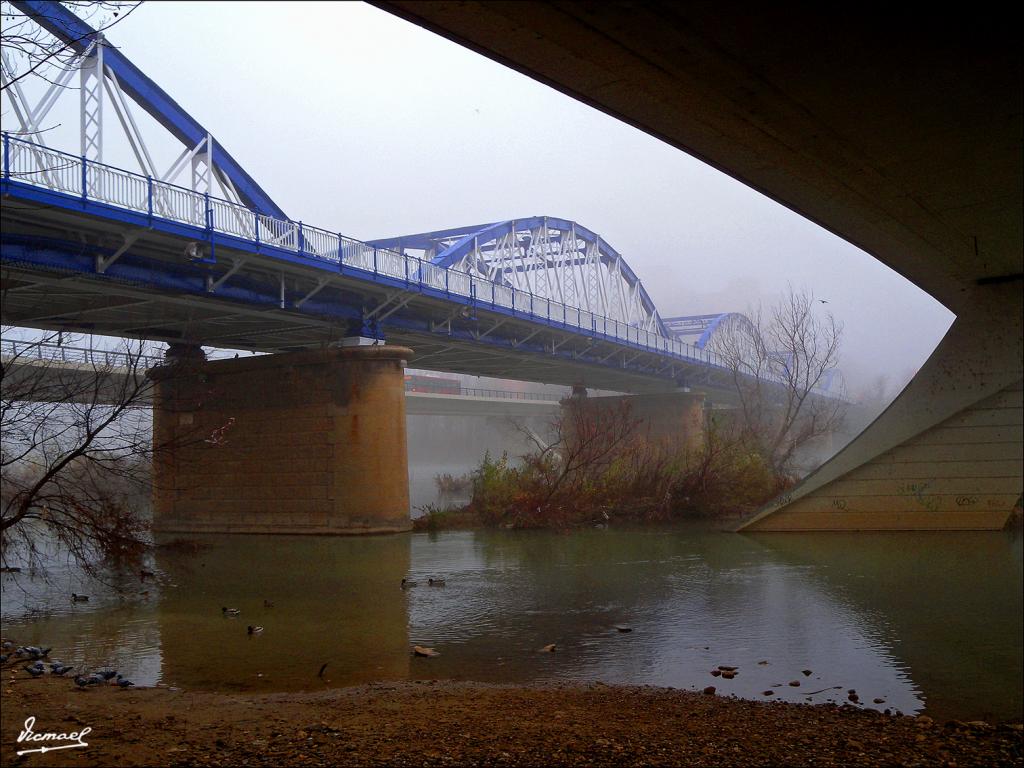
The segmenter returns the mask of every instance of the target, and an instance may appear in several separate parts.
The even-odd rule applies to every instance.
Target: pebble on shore
[[[570,768],[599,765],[667,766],[830,765],[1020,765],[1024,755],[1020,724],[982,725],[979,720],[939,729],[930,718],[894,717],[856,708],[743,699],[667,689],[602,685],[505,686],[437,681],[420,681],[287,694],[176,692],[168,688],[114,690],[103,685],[82,696],[67,679],[49,677],[6,686],[1,711],[3,732],[16,734],[30,714],[41,724],[85,721],[92,729],[88,759],[90,765],[113,766],[166,764],[249,765],[257,768],[286,765],[441,765],[496,764],[511,768],[542,764]],[[685,739],[665,723],[685,724]]]

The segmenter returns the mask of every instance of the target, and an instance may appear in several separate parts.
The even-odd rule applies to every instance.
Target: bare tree
[[[493,461],[488,455],[472,476],[473,498],[469,506],[485,523],[520,528],[546,527],[563,528],[587,524],[601,524],[616,519],[660,519],[668,516],[677,461],[682,459],[670,445],[651,439],[642,419],[634,416],[628,400],[569,398],[549,428],[553,438],[545,443],[531,429],[523,432],[537,448],[521,457],[520,466],[510,466],[507,455]]]
[[[809,291],[795,291],[791,285],[780,301],[766,310],[759,308],[732,320],[713,337],[711,346],[730,370],[739,402],[734,426],[740,437],[757,450],[779,476],[790,475],[798,470],[798,457],[817,440],[835,433],[842,425],[846,410],[842,381],[838,371],[842,326]]]
[[[567,491],[571,495],[578,495],[589,481],[605,472],[619,455],[623,447],[632,441],[641,422],[633,416],[628,402],[623,401],[606,408],[595,407],[585,399],[570,399],[566,401],[556,432],[557,439],[538,455],[544,460],[549,452],[558,459],[553,462],[546,462],[552,469],[542,504],[546,504],[561,491]]]
[[[2,35],[0,41],[4,54],[2,63],[3,79],[1,90],[5,90],[28,76],[35,75],[52,82],[54,74],[70,66],[76,55],[76,45],[83,40],[78,37],[70,41],[59,39],[41,27],[37,14],[22,12],[15,3],[4,0],[0,5],[0,20],[2,24]],[[53,5],[61,5],[88,23],[96,32],[104,32],[123,20],[142,3],[120,0],[67,0]]]
[[[119,350],[89,354],[67,352],[54,334],[29,342],[4,341],[0,366],[0,470],[3,482],[0,497],[0,541],[3,564],[39,565],[45,552],[56,545],[94,574],[103,564],[138,557],[147,546],[149,488],[154,450],[150,406],[153,384],[146,376],[146,369],[153,361],[144,354],[144,342],[123,342]]]

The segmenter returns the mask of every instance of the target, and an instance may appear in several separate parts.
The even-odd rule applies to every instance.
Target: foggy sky
[[[108,33],[109,40],[203,124],[292,218],[363,240],[538,215],[565,217],[592,229],[620,252],[639,276],[663,316],[746,309],[752,304],[775,299],[788,285],[811,290],[846,327],[842,367],[853,392],[882,372],[900,383],[927,359],[954,316],[910,283],[860,250],[684,153],[504,67],[375,8],[357,3],[159,3],[146,3]],[[61,140],[71,120],[47,138],[52,146],[77,151],[77,126]],[[108,143],[104,161],[135,169],[126,152]],[[157,166],[167,167],[181,145],[156,143]],[[64,99],[77,108],[77,91]]]

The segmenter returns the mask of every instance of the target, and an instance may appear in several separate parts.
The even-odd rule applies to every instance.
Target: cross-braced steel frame
[[[481,225],[475,225],[377,240],[372,245],[410,253],[445,268],[454,268],[512,288],[555,301],[666,337],[670,335],[640,280],[618,252],[600,236],[576,222],[554,217],[540,216]]]
[[[159,182],[183,186],[197,192],[213,195],[279,219],[287,216],[206,129],[93,28],[58,2],[16,0],[13,5],[74,54],[59,70],[43,94],[34,100],[16,77],[11,51],[2,52],[2,88],[18,127],[14,131],[19,138],[46,147],[46,136],[40,127],[64,93],[73,93],[72,81],[78,76],[80,136],[80,157],[102,164],[105,145],[116,132],[124,136],[138,164],[136,171]],[[143,110],[183,146],[180,155],[165,169],[157,167],[145,132],[140,130],[137,109]]]

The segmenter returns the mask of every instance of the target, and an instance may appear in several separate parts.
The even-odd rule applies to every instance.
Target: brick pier
[[[154,464],[154,531],[329,534],[384,533],[410,529],[403,367],[412,351],[404,347],[364,346],[210,361],[185,357],[150,372],[158,384],[154,404],[154,439],[157,449]]]

